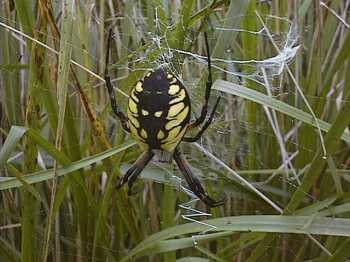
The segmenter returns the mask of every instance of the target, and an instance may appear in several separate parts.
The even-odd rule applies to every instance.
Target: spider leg
[[[138,176],[150,161],[153,158],[154,154],[151,150],[147,150],[149,151],[144,152],[121,178],[117,186],[117,189],[121,188],[125,183],[128,183],[129,191],[130,193],[133,184],[137,178]]]
[[[217,201],[213,199],[206,193],[199,180],[195,177],[190,169],[188,162],[186,160],[176,148],[174,154],[174,156],[173,154],[176,163],[183,174],[190,188],[197,197],[204,202],[207,206],[212,207],[223,205],[224,201],[224,198],[218,201]]]
[[[208,104],[210,96],[212,83],[212,78],[211,63],[209,47],[208,41],[207,34],[205,31],[204,34],[205,42],[207,54],[208,74],[207,83],[206,81],[205,99],[204,104],[202,107],[200,116],[196,120],[189,124],[189,129],[195,128],[203,123],[206,117],[208,110]]]
[[[107,47],[105,63],[105,68],[104,77],[109,95],[112,109],[116,116],[120,119],[122,126],[125,131],[130,132],[130,130],[128,126],[128,119],[117,104],[115,92],[112,85],[108,70],[109,59],[110,49],[112,38],[112,29],[109,30],[109,31]]]
[[[193,137],[183,137],[182,141],[187,142],[194,142],[198,140],[209,126],[213,120],[214,114],[220,101],[221,97],[219,96],[210,115],[208,119],[197,134]]]

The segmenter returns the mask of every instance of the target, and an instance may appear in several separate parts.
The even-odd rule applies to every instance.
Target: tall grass
[[[116,0],[92,1],[4,0],[0,4],[0,261],[306,261],[343,261],[350,257],[349,149],[350,97],[350,51],[349,0],[321,1],[246,1],[242,0],[184,1],[122,1]],[[117,180],[137,158],[142,151],[131,137],[123,132],[120,123],[111,110],[103,78],[107,33],[113,27],[112,52],[108,69],[118,92],[117,99],[121,107],[125,109],[128,91],[148,69],[164,65],[182,78],[191,95],[195,116],[200,110],[207,76],[203,32],[208,32],[214,73],[213,95],[223,98],[214,122],[198,144],[181,144],[182,150],[209,193],[217,199],[223,194],[227,197],[223,206],[209,210],[199,200],[189,205],[190,197],[181,189],[178,169],[172,164],[150,163],[133,189],[137,192],[130,196],[125,188],[116,190]]]

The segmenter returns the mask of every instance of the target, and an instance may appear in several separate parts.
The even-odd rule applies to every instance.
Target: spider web
[[[294,60],[300,47],[298,43],[298,29],[295,23],[283,17],[267,16],[262,19],[260,15],[256,13],[256,19],[261,22],[261,27],[257,32],[242,28],[226,28],[219,25],[213,27],[213,36],[220,33],[240,35],[248,34],[256,37],[258,42],[271,47],[271,56],[246,60],[234,58],[233,48],[228,48],[223,57],[211,56],[213,74],[219,77],[224,75],[228,80],[244,84],[252,81],[260,91],[271,96],[285,95],[281,87],[289,64]],[[244,140],[246,136],[240,137],[243,131],[254,128],[245,120],[244,113],[240,112],[229,115],[224,105],[221,107],[209,129],[200,141],[194,147],[183,143],[182,146],[191,162],[194,175],[203,179],[208,179],[220,182],[217,170],[226,170],[237,183],[253,192],[279,213],[284,212],[281,207],[262,192],[271,192],[277,194],[284,194],[268,185],[280,173],[276,171],[264,181],[252,183],[248,181],[235,172],[233,167],[226,164],[232,162],[232,155],[236,155],[237,160],[243,168],[245,164],[241,160],[249,154],[248,146]],[[169,47],[166,35],[161,35],[149,33],[151,41],[154,47],[160,50],[160,54],[155,61],[149,61],[153,68],[166,67],[182,81],[190,93],[195,115],[199,115],[203,101],[204,88],[207,74],[200,74],[207,70],[207,60],[205,48],[203,54],[186,50],[173,49]],[[292,139],[296,130],[294,126],[287,134],[282,134],[277,119],[276,113],[264,106],[265,113],[273,131],[273,134],[263,126],[258,126],[257,133],[277,138],[280,149],[281,165],[276,170],[285,171],[287,179],[279,178],[289,185],[296,188],[305,169],[297,172],[291,162],[299,152],[288,152],[286,148],[286,142]],[[213,214],[193,208],[198,199],[186,186],[186,182],[180,176],[179,172],[172,172],[166,171],[165,179],[158,182],[174,186],[187,194],[191,199],[187,202],[178,205],[183,211],[182,218],[190,222],[195,222],[207,226],[207,229],[199,234],[203,234],[218,229],[214,226],[200,221],[204,217],[209,217]],[[234,143],[232,147],[226,147],[225,138],[231,136],[233,131],[238,142]],[[218,95],[217,91],[212,90],[211,106]],[[281,23],[285,25],[274,33],[276,22]],[[190,75],[188,68],[196,68],[194,77]],[[144,172],[142,176],[146,178],[149,174],[154,180],[154,173]],[[215,40],[210,38],[211,48],[215,50]],[[203,158],[200,154],[204,155],[206,171],[203,175]],[[192,236],[194,246],[197,246],[196,234]],[[152,162],[157,167],[166,170],[161,164]],[[225,193],[233,197],[232,191],[227,192],[224,187]],[[309,104],[302,93],[303,103]],[[160,20],[156,19],[156,24],[161,27]],[[315,200],[306,191],[305,195]],[[238,99],[238,104],[244,104],[242,100]],[[309,236],[317,244],[322,247],[315,239]],[[320,132],[320,141],[323,143],[323,138]],[[176,65],[185,70],[178,70]],[[183,62],[178,58],[184,56]],[[232,99],[228,97],[224,103]],[[233,127],[229,122],[235,122]],[[263,166],[263,161],[258,164]]]
[[[256,31],[247,30],[243,28],[224,28],[218,25],[213,27],[214,31],[212,35],[216,35],[220,33],[240,35],[249,34],[254,36],[265,45],[273,45],[270,41],[267,31],[269,27],[274,28],[276,21],[285,23],[284,29],[278,33],[272,33],[272,39],[279,49],[279,51],[269,57],[258,59],[241,60],[226,58],[235,55],[229,47],[226,51],[226,57],[211,57],[213,73],[217,76],[226,75],[226,78],[242,83],[249,81],[256,83],[262,91],[266,86],[268,94],[278,91],[280,87],[273,83],[278,83],[282,79],[285,66],[292,61],[295,57],[299,48],[297,44],[298,36],[296,25],[291,21],[287,19],[274,16],[265,17],[266,25],[266,29],[262,24],[260,29]],[[205,72],[207,68],[207,58],[205,54],[206,50],[202,50],[204,54],[199,54],[195,52],[170,48],[167,42],[166,35],[160,35],[153,33],[149,33],[150,39],[154,48],[160,50],[160,55],[153,61],[149,62],[153,69],[161,67],[166,67],[176,75],[184,84],[190,93],[194,110],[194,114],[198,116],[200,111],[203,100],[204,89],[203,87],[206,80],[206,73],[201,75],[201,72]],[[226,119],[224,105],[217,114],[212,126],[206,133],[199,143],[199,146],[219,157],[224,162],[229,162],[233,154],[237,154],[241,158],[248,154],[245,143],[242,141],[234,148],[226,148],[223,151],[223,137],[231,135],[232,129],[226,125],[228,121],[233,119]],[[239,128],[250,129],[249,124],[244,120],[240,120],[237,115],[233,120],[238,122]],[[187,157],[193,156],[191,164],[201,166],[195,160],[198,153],[193,154],[193,150],[182,144],[182,147],[191,152]],[[213,101],[219,94],[213,90],[210,105],[213,106]],[[195,169],[195,175],[208,178],[208,175],[201,174],[200,169]],[[182,70],[177,70],[175,64],[180,64],[180,68],[185,68],[186,73],[178,73]],[[157,16],[155,22],[160,32],[160,27],[163,26]],[[223,166],[219,163],[220,165],[210,164],[212,171]],[[284,149],[283,163],[290,161]],[[175,182],[179,188],[183,188],[181,178]],[[218,180],[215,172],[211,172],[210,179]],[[194,77],[189,74],[188,68],[194,68]],[[214,40],[209,38],[211,45],[211,50],[215,44]],[[184,190],[191,198],[194,195],[190,191]],[[179,57],[185,57],[181,63]],[[174,28],[168,27],[169,32]],[[265,130],[258,130],[260,134]],[[147,54],[143,57],[147,60]],[[189,203],[193,203],[192,199]],[[169,183],[174,184],[174,181]]]

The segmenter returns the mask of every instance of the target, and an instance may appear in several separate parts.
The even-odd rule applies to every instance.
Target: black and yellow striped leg
[[[200,116],[193,122],[189,124],[189,128],[193,128],[198,126],[202,124],[204,121],[207,115],[208,109],[208,104],[210,96],[212,84],[212,80],[211,61],[210,56],[209,45],[208,41],[207,34],[208,33],[204,32],[205,44],[206,45],[208,69],[208,76],[206,84],[205,97],[204,105],[202,107]]]
[[[193,174],[191,170],[187,161],[186,160],[178,150],[176,148],[173,156],[175,160],[175,161],[183,174],[192,192],[209,207],[214,207],[222,205],[224,203],[224,199],[217,201],[211,198],[205,191],[200,182]]]
[[[196,142],[202,135],[209,126],[211,123],[213,119],[215,112],[220,101],[221,97],[219,96],[210,115],[208,119],[197,134],[193,137],[183,137],[182,141],[189,142]]]
[[[124,113],[122,111],[117,104],[116,100],[116,96],[111,81],[108,70],[109,59],[111,40],[112,42],[112,29],[110,29],[108,37],[107,47],[106,56],[105,72],[104,77],[109,95],[112,109],[116,116],[120,119],[122,126],[125,131],[130,132],[130,130],[128,126],[128,120]]]
[[[122,187],[125,183],[128,183],[129,191],[130,194],[131,190],[133,184],[137,178],[138,176],[146,166],[151,160],[153,158],[154,154],[151,150],[147,150],[149,151],[144,152],[121,178],[117,187],[118,188]]]

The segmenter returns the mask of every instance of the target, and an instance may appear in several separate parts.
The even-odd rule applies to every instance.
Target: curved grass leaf
[[[205,225],[197,223],[191,223],[180,225],[164,230],[152,235],[133,249],[122,261],[126,261],[142,255],[146,255],[191,247],[194,247],[196,243],[203,241],[217,240],[218,236],[222,237],[232,235],[238,231],[245,232],[291,233],[300,234],[308,234],[342,236],[350,236],[350,219],[334,218],[327,218],[300,216],[259,215],[257,216],[241,216],[227,217],[200,221],[217,228],[208,232],[209,227]],[[191,234],[193,237],[182,237],[186,234]],[[207,234],[200,234],[206,230]],[[175,240],[172,238],[178,238]]]
[[[28,128],[24,127],[16,126],[12,126],[0,152],[0,167],[4,167],[3,166],[12,153],[16,147],[18,142],[28,130]]]
[[[317,128],[317,125],[312,115],[281,101],[268,96],[262,93],[231,82],[226,81],[222,80],[216,80],[213,86],[214,89],[233,95],[235,95],[268,107],[285,114],[304,123],[308,124]],[[321,130],[328,132],[331,125],[323,120],[317,119],[318,124]],[[341,137],[345,142],[350,142],[350,136],[344,132]]]
[[[137,143],[132,141],[127,142],[122,144],[118,146],[100,153],[83,159],[72,163],[64,167],[57,169],[57,176],[62,176],[68,174],[72,172],[89,166],[93,164],[103,160],[111,156],[119,153],[135,145]],[[30,174],[22,177],[24,182],[31,184],[41,182],[53,178],[54,174],[53,168],[49,170],[41,171]],[[8,178],[3,178],[0,182],[0,191],[3,190],[13,188],[21,187],[23,184],[14,177],[10,177]]]
[[[0,152],[0,168],[4,165],[8,159],[15,150],[18,145],[18,142],[25,136],[26,136],[42,148],[50,155],[55,159],[61,164],[65,165],[71,162],[67,156],[63,153],[56,149],[55,146],[48,142],[38,131],[34,129],[21,126],[12,126],[6,139],[3,147]]]

